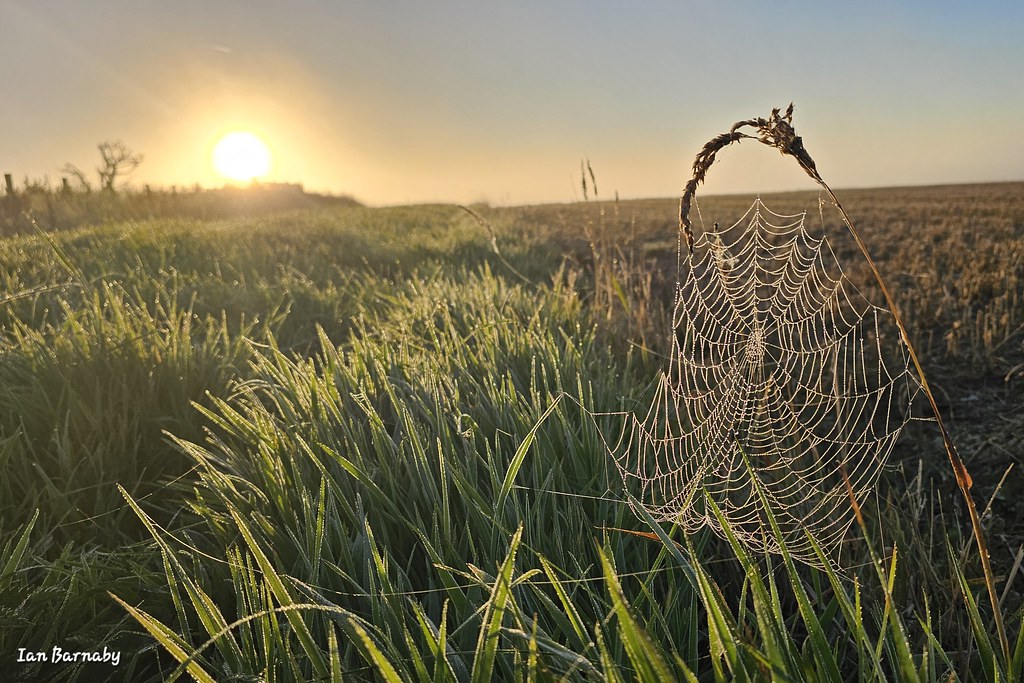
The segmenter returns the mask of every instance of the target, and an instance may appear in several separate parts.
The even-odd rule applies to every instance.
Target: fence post
[[[13,196],[14,192],[13,177],[11,173],[5,173],[4,177],[7,195]]]

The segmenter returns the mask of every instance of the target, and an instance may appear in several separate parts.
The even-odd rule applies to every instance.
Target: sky
[[[1024,180],[1024,2],[753,2],[533,1],[312,1],[0,0],[0,171],[58,182],[65,162],[92,173],[99,160],[96,144],[117,138],[145,157],[130,179],[133,185],[218,187],[225,182],[211,166],[211,150],[219,137],[233,130],[249,130],[268,142],[274,159],[267,181],[302,183],[308,190],[346,194],[372,205],[438,201],[516,204],[580,200],[580,160],[590,160],[600,198],[678,196],[702,144],[734,123],[795,102],[795,126],[824,177],[834,188]],[[805,187],[810,182],[776,152],[753,142],[726,151],[708,177],[706,192],[766,192]]]

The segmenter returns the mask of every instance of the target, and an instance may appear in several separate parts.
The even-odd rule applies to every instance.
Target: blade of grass
[[[558,396],[545,411],[524,438],[514,454],[499,491],[495,504],[495,519],[501,519],[507,498],[513,487],[517,475],[533,442],[540,427],[558,406],[564,394]]]
[[[257,542],[251,530],[236,509],[229,507],[230,512],[238,527],[250,551],[256,560],[271,590],[281,606],[286,607],[295,603],[286,586]],[[319,677],[326,678],[330,676],[329,668],[322,651],[316,644],[302,616],[298,611],[291,610],[286,613],[286,617],[300,642],[306,655]]]
[[[19,538],[9,556],[2,571],[0,571],[0,585],[5,584],[15,572],[20,564],[26,551],[31,533],[40,514],[40,510],[36,509],[32,517],[26,524]]]
[[[373,641],[365,630],[354,617],[349,617],[343,623],[352,640],[363,653],[365,659],[373,664],[382,680],[392,683],[403,683],[403,679],[393,665]]]
[[[342,683],[343,679],[343,674],[337,634],[333,627],[329,630],[328,637],[329,654],[331,669],[331,683]]]
[[[563,611],[576,637],[576,646],[581,649],[585,648],[589,639],[581,618],[575,606],[570,599],[562,583],[558,578],[554,568],[543,555],[538,555],[544,571],[559,600]]]
[[[861,659],[867,658],[870,669],[870,676],[878,680],[885,680],[880,663],[865,627],[862,614],[859,608],[859,586],[854,584],[855,600],[851,601],[839,576],[831,566],[823,550],[811,534],[806,531],[806,536],[811,547],[820,561],[826,568],[826,575],[832,587],[834,595],[845,620],[848,629],[850,629],[859,651]],[[866,678],[869,674],[864,670],[862,661],[861,666],[861,677]]]
[[[510,595],[515,558],[522,535],[523,528],[521,524],[510,541],[508,554],[497,572],[491,594],[487,602],[475,652],[472,674],[472,683],[489,683],[492,679],[499,637],[506,605]]]
[[[829,683],[840,683],[842,679],[834,653],[829,645],[821,624],[808,596],[779,526],[772,511],[772,506],[746,454],[737,442],[739,450],[752,483],[761,501],[763,510],[782,555],[802,619],[807,627],[816,664],[820,667],[819,671]],[[726,527],[729,527],[709,494],[706,503],[714,510]]]
[[[777,603],[775,586],[769,591],[758,569],[736,536],[724,515],[709,494],[706,494],[706,503],[718,520],[720,526],[745,571],[747,584],[751,586],[755,617],[768,660],[776,663],[785,661],[790,671],[799,671],[799,664],[795,654],[797,650],[783,619],[783,612],[777,608]],[[744,605],[746,601],[742,596],[739,605]],[[774,585],[774,581],[770,576],[769,581]]]
[[[618,621],[622,643],[640,681],[669,681],[675,679],[661,651],[651,639],[649,635],[632,614],[618,578],[614,569],[603,549],[599,549],[599,556],[601,560],[606,586],[611,596],[613,609]]]
[[[968,612],[970,622],[978,649],[978,654],[987,679],[991,681],[1000,680],[1007,680],[997,656],[997,651],[994,647],[970,587],[956,558],[951,546],[947,541],[947,549],[954,578],[960,590]]]
[[[185,643],[170,629],[145,612],[128,604],[112,593],[108,594],[134,618],[180,663],[188,661],[187,671],[198,683],[216,683],[216,680],[195,661],[189,661],[190,657],[185,650]]]

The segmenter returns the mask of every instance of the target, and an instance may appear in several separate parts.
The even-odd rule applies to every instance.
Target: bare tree
[[[97,146],[102,158],[102,166],[97,168],[101,188],[107,191],[113,192],[117,177],[129,175],[142,163],[143,156],[134,152],[120,140],[102,142]]]

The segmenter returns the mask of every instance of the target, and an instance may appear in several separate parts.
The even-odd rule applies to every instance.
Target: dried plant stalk
[[[735,123],[729,131],[710,140],[699,152],[694,163],[692,176],[685,186],[680,202],[679,227],[684,232],[688,249],[692,255],[694,241],[689,213],[693,197],[715,160],[717,153],[730,144],[745,139],[753,139],[777,149],[784,155],[792,156],[809,176],[822,187],[836,208],[867,263],[884,297],[906,347],[943,439],[945,448],[959,488],[966,502],[982,564],[987,589],[993,608],[993,617],[1005,657],[1010,660],[1010,651],[996,593],[989,552],[976,506],[970,493],[972,480],[946,427],[920,361],[893,298],[865,244],[838,198],[821,176],[792,124],[794,106],[792,102],[783,114],[780,108],[774,108],[768,118],[754,118]],[[741,131],[745,128],[753,128],[753,134]]]

